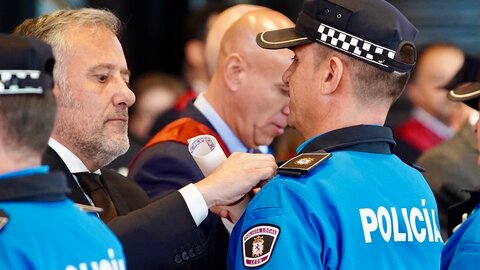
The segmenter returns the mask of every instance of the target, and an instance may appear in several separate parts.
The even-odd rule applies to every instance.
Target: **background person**
[[[461,190],[466,189],[473,189],[480,184],[480,169],[477,165],[477,159],[478,153],[475,135],[472,131],[473,127],[478,119],[478,115],[477,111],[460,102],[456,102],[455,110],[450,113],[458,116],[450,118],[463,119],[463,125],[453,137],[428,150],[421,155],[416,163],[420,166],[425,169],[424,175],[428,182],[435,196],[438,207],[442,236],[446,240],[452,233],[452,229],[458,224],[458,220],[449,225],[449,208],[462,201],[468,199],[468,193]],[[467,70],[476,70],[480,63],[476,58],[466,55],[462,67],[458,69],[457,74],[461,74]],[[443,86],[441,89],[446,98],[447,92]],[[452,82],[458,75],[451,78]]]
[[[407,85],[406,93],[413,106],[411,116],[394,128],[394,133],[397,144],[393,152],[406,162],[415,162],[421,154],[427,150],[452,137],[463,125],[468,117],[468,112],[460,110],[461,104],[453,102],[447,99],[445,87],[448,83],[462,66],[464,61],[464,53],[454,45],[442,43],[431,44],[423,49],[420,54],[411,79]]]
[[[457,207],[463,210],[459,216],[468,214],[468,218],[460,225],[446,243],[442,253],[441,270],[452,269],[461,269],[470,270],[477,269],[480,258],[480,190],[477,188],[470,191],[471,197]],[[448,93],[448,98],[454,101],[462,101],[467,105],[473,109],[480,110],[479,98],[480,94],[480,70],[478,64],[467,65],[457,74],[451,84],[455,88]],[[477,139],[477,148],[480,152],[480,135],[479,131],[480,125],[480,120],[474,126]],[[477,165],[480,166],[480,155],[477,156]]]

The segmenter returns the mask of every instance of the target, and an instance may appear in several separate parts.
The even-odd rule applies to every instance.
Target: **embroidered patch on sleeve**
[[[267,263],[271,257],[273,249],[280,232],[280,228],[276,226],[269,224],[263,224],[261,225],[257,225],[244,233],[242,237],[243,261],[245,267],[255,267],[263,265]]]

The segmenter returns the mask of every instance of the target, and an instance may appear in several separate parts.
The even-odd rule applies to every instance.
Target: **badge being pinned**
[[[277,227],[277,226],[264,224],[262,225],[258,225],[250,229],[242,235],[242,242],[243,256],[244,266],[249,267],[255,267],[260,266],[268,262],[271,257],[274,246],[278,236],[280,232],[280,228]]]
[[[307,174],[314,168],[329,158],[331,155],[330,153],[322,152],[318,152],[316,153],[303,153],[289,160],[282,165],[277,169],[277,173],[282,175],[298,177],[303,176]]]

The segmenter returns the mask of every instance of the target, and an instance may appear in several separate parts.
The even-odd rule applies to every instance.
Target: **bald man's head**
[[[206,98],[245,146],[252,148],[262,145],[269,145],[275,137],[282,134],[287,124],[287,119],[289,112],[288,104],[289,100],[288,87],[282,80],[282,75],[291,63],[293,52],[287,49],[273,50],[266,50],[259,47],[256,43],[256,37],[259,32],[286,28],[294,26],[293,22],[282,14],[267,8],[262,8],[247,13],[240,17],[226,32],[222,40],[218,64],[208,89],[205,94]]]
[[[225,33],[221,43],[220,52],[223,56],[233,53],[239,53],[248,61],[251,59],[256,60],[258,56],[268,54],[274,54],[274,52],[260,48],[256,43],[256,37],[258,33],[267,31],[292,27],[294,26],[293,22],[283,14],[267,8],[264,8],[251,11],[245,14],[235,21],[229,29]],[[256,61],[260,63],[261,61]]]
[[[244,4],[240,4],[229,8],[222,12],[218,17],[214,23],[209,30],[207,37],[205,51],[208,72],[211,77],[215,70],[217,64],[219,51],[220,49],[220,44],[225,33],[231,25],[243,15],[247,13],[255,10],[264,8],[265,7],[254,5]]]

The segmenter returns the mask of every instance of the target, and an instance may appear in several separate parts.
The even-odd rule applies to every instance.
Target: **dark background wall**
[[[426,43],[441,41],[446,41],[456,44],[468,52],[475,54],[480,54],[480,0],[457,0],[453,1],[449,0],[393,0],[388,2],[390,2],[405,14],[420,31],[416,42],[421,46]]]
[[[208,0],[97,0],[82,0],[88,6],[109,8],[115,12],[125,24],[124,34],[122,40],[129,64],[134,76],[153,69],[176,74],[180,74],[182,61],[182,49],[181,37],[190,8]],[[420,30],[418,41],[418,46],[435,41],[447,41],[458,45],[469,53],[480,54],[480,46],[476,45],[480,42],[480,0],[391,0],[390,2],[399,8]],[[36,0],[0,0],[0,32],[10,32],[14,26],[26,18],[36,16]],[[256,1],[236,1],[240,2],[249,2],[271,7],[285,14],[294,20],[301,8],[302,0],[258,0]],[[66,5],[68,0],[52,0],[52,2],[62,5]]]

